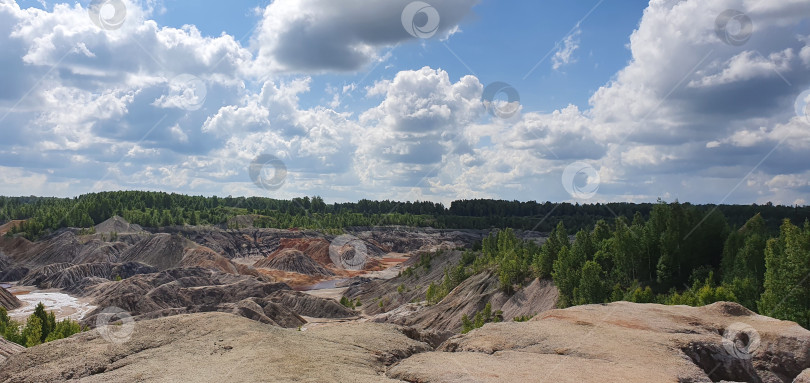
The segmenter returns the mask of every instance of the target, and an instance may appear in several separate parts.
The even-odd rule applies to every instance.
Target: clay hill
[[[256,267],[267,268],[307,275],[311,275],[334,276],[333,272],[327,269],[315,261],[314,259],[300,251],[293,248],[289,248],[280,251],[276,254],[269,256],[253,265]]]
[[[19,307],[23,304],[18,298],[4,288],[0,287],[0,306],[8,310],[14,309]]]
[[[109,219],[95,226],[95,233],[102,233],[110,234],[114,233],[117,234],[138,233],[143,231],[143,229],[140,225],[131,224],[125,220],[121,217],[118,216],[114,216]]]
[[[126,311],[137,320],[190,313],[217,311],[233,313],[259,321],[284,327],[297,327],[307,322],[300,315],[318,318],[347,318],[355,316],[353,312],[331,299],[320,298],[293,291],[286,284],[269,282],[252,276],[234,275],[203,268],[197,267],[173,269],[149,274],[138,275],[116,282],[106,282],[84,288],[80,295],[92,298],[92,303],[98,307],[84,318],[85,325],[93,327],[95,323],[95,316],[108,307],[117,307]]]
[[[94,330],[13,354],[0,368],[0,382],[28,382],[81,380],[88,382],[128,381],[271,382],[305,381],[398,382],[609,382],[791,382],[810,366],[810,332],[793,323],[759,316],[736,304],[720,303],[700,308],[619,302],[549,311],[527,322],[496,323],[450,339],[435,348],[426,343],[422,332],[395,325],[368,323],[344,323],[314,327],[303,331],[279,328],[225,313],[190,314],[136,322],[130,341],[111,345]]]
[[[502,293],[497,275],[490,271],[471,276],[454,289],[438,303],[430,306],[419,303],[425,299],[426,291],[431,282],[440,283],[446,270],[457,265],[462,255],[462,251],[447,251],[431,260],[429,267],[413,267],[421,255],[414,256],[402,265],[415,268],[411,275],[401,274],[394,278],[386,280],[375,280],[349,287],[344,294],[349,298],[371,303],[362,305],[363,312],[371,317],[372,321],[390,323],[437,331],[448,334],[460,332],[462,315],[471,316],[484,309],[487,303],[491,304],[492,310],[501,310],[507,320],[520,316],[530,316],[556,308],[559,293],[551,281],[536,279],[525,287],[510,295]]]

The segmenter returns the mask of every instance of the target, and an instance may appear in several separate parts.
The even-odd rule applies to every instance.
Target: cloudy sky
[[[208,195],[252,195],[282,198],[321,194],[328,202],[378,199],[448,201],[473,198],[594,202],[676,200],[703,203],[757,203],[808,204],[810,193],[810,0],[497,1],[493,0],[244,0],[203,2],[187,0],[100,0],[63,3],[40,0],[0,1],[0,195],[73,195],[106,190],[156,190]]]

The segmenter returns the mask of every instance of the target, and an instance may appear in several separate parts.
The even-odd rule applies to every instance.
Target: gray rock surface
[[[403,361],[388,371],[388,377],[415,382],[490,382],[537,381],[538,377],[550,382],[758,382],[773,383],[790,382],[810,365],[810,332],[791,322],[778,320],[754,314],[737,304],[719,303],[699,308],[618,302],[613,304],[580,306],[562,310],[551,310],[525,323],[508,322],[492,324],[446,341],[436,352],[420,354]]]
[[[136,322],[130,340],[119,344],[107,342],[97,331],[85,332],[66,339],[27,349],[10,357],[0,368],[0,382],[62,382],[74,380],[85,382],[278,382],[397,382],[384,376],[387,366],[416,353],[432,350],[427,344],[408,338],[394,326],[368,323],[318,327],[304,331],[275,327],[225,313],[207,313],[179,316]]]

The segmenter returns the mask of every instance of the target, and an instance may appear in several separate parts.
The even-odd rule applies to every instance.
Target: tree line
[[[489,270],[496,274],[503,292],[511,293],[535,278],[552,278],[559,291],[558,307],[618,301],[700,306],[720,301],[736,302],[763,315],[794,321],[810,329],[810,221],[805,216],[801,227],[784,218],[777,232],[769,230],[762,213],[757,212],[740,226],[731,226],[720,209],[705,213],[697,207],[686,204],[661,202],[654,205],[646,219],[641,212],[636,212],[631,221],[621,216],[610,223],[600,219],[593,227],[576,230],[572,237],[564,222],[559,222],[541,247],[532,241],[522,240],[509,228],[492,233],[474,248],[463,253],[458,264],[445,270],[444,279],[439,283],[431,283],[426,294],[427,304],[436,304],[468,277]],[[409,268],[403,274],[413,273]]]
[[[611,224],[619,217],[634,217],[639,214],[644,220],[649,219],[657,204],[612,203],[583,205],[566,203],[504,201],[479,199],[453,201],[448,208],[440,203],[425,201],[406,202],[361,200],[356,202],[326,204],[322,197],[305,197],[286,200],[258,197],[211,197],[140,191],[119,191],[88,194],[73,198],[31,197],[0,197],[0,224],[12,220],[26,220],[10,234],[19,233],[32,240],[50,232],[67,227],[88,228],[117,215],[132,223],[151,228],[179,225],[226,225],[236,215],[255,215],[254,226],[271,228],[338,229],[354,226],[397,225],[457,229],[477,229],[508,228],[549,232],[559,222],[572,231],[593,227],[601,220]],[[704,215],[713,210],[721,213],[730,225],[738,227],[755,214],[761,215],[769,232],[776,232],[784,218],[798,223],[810,214],[810,207],[762,205],[698,205],[682,204],[685,209]]]

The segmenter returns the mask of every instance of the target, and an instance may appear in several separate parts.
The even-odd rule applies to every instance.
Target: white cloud
[[[574,31],[565,37],[560,48],[557,50],[552,58],[552,67],[554,70],[558,70],[562,67],[576,62],[576,58],[574,56],[575,51],[579,49],[581,30],[578,26]]]
[[[391,53],[389,47],[415,39],[403,29],[399,15],[408,1],[275,0],[264,9],[258,31],[247,48],[227,34],[215,38],[204,36],[193,26],[178,28],[160,27],[150,18],[153,6],[128,3],[128,20],[120,30],[104,31],[95,26],[80,5],[55,5],[52,11],[20,8],[14,1],[0,1],[0,60],[7,70],[0,72],[0,134],[0,171],[5,182],[0,194],[79,194],[95,188],[145,188],[196,193],[265,194],[250,183],[246,166],[259,154],[270,153],[284,160],[290,172],[288,183],[274,196],[284,198],[313,192],[336,199],[378,198],[451,200],[461,198],[569,199],[559,181],[563,168],[575,161],[586,161],[598,169],[602,183],[597,200],[655,201],[655,197],[717,203],[741,178],[759,166],[732,197],[732,201],[806,201],[808,165],[804,159],[810,146],[810,121],[795,116],[793,103],[800,92],[810,87],[810,39],[796,36],[795,24],[810,11],[807,1],[761,2],[756,8],[744,0],[663,0],[651,2],[630,40],[631,62],[591,96],[588,109],[571,105],[548,113],[524,109],[509,121],[487,118],[481,99],[483,87],[477,76],[454,77],[436,66],[389,74],[365,88],[365,100],[351,112],[337,112],[342,97],[363,85],[354,83],[331,88],[320,97],[310,97],[315,75],[325,71],[354,71]],[[754,36],[742,47],[726,45],[714,33],[714,17],[727,9],[740,9],[754,20]],[[442,20],[436,39],[451,36],[477,0],[435,2]],[[580,33],[578,29],[564,40],[551,62],[556,71],[576,61]],[[206,98],[193,89],[174,87],[171,80],[184,73],[199,78],[205,84]],[[199,109],[182,108],[204,97]],[[766,162],[762,160],[780,142]]]
[[[718,73],[703,76],[702,78],[691,81],[689,85],[695,87],[701,87],[722,85],[741,81],[745,81],[762,77],[769,77],[780,76],[782,72],[791,70],[791,62],[795,56],[791,48],[788,48],[783,51],[771,53],[768,57],[761,56],[760,52],[746,51],[741,53],[731,58],[721,66],[722,70]],[[698,71],[698,75],[702,75],[702,71]]]
[[[381,49],[416,38],[407,32],[403,25],[402,14],[406,7],[413,0],[393,0],[379,1],[357,0],[275,0],[266,7],[254,43],[258,48],[258,57],[255,69],[259,74],[268,71],[301,72],[336,71],[356,71],[371,62],[383,59],[379,54]],[[445,39],[458,31],[458,24],[479,0],[444,0],[431,3],[437,12],[439,20],[436,38]]]

